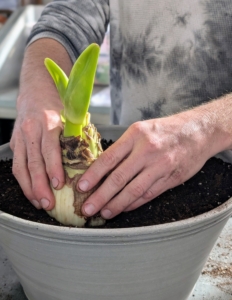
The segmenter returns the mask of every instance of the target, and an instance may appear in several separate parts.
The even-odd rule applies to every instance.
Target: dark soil
[[[183,184],[173,189],[167,191],[152,201],[133,211],[121,214],[113,219],[107,221],[103,228],[120,228],[145,226],[172,222],[193,217],[213,209],[228,200],[232,195],[232,165],[216,158],[211,158],[206,163],[202,169],[193,177]],[[2,161],[0,163],[0,210],[18,217],[31,221],[59,226],[63,226],[55,220],[50,217],[45,211],[35,209],[25,197],[21,189],[13,175],[11,170],[12,160]]]

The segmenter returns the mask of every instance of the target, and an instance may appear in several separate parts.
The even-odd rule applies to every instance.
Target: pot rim
[[[221,205],[207,212],[197,216],[182,220],[163,224],[139,227],[106,229],[102,228],[82,228],[59,226],[51,225],[25,220],[6,213],[0,210],[0,227],[4,227],[25,235],[31,234],[39,236],[42,238],[47,237],[54,239],[60,238],[71,241],[76,237],[78,241],[87,242],[88,238],[99,240],[99,239],[106,240],[104,239],[115,241],[119,238],[121,242],[136,240],[144,241],[149,240],[163,240],[172,239],[185,236],[191,234],[195,234],[198,232],[215,225],[217,223],[225,221],[232,215],[232,197]]]

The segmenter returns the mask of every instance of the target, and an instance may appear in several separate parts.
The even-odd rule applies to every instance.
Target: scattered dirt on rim
[[[193,217],[211,210],[225,202],[232,196],[232,165],[216,158],[211,158],[206,163],[202,169],[194,176],[183,184],[173,189],[167,191],[155,199],[135,210],[127,213],[122,213],[111,220],[108,220],[102,228],[122,228],[146,226],[173,222]],[[20,187],[12,173],[12,160],[0,160],[0,210],[18,217],[35,222],[48,224],[52,225],[63,226],[58,222],[50,217],[44,210],[38,210],[33,207],[25,197]]]

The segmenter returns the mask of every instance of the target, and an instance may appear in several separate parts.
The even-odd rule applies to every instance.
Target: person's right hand
[[[10,143],[10,146],[14,154],[13,159],[13,173],[20,185],[25,195],[36,208],[43,208],[49,210],[54,206],[54,197],[50,187],[50,183],[56,188],[61,188],[64,183],[64,177],[61,158],[61,152],[59,142],[59,137],[62,127],[60,119],[60,114],[61,106],[57,107],[57,102],[53,103],[50,96],[46,95],[46,91],[42,91],[38,94],[34,95],[19,96],[22,97],[30,97],[30,100],[24,99],[23,104],[19,107],[18,114]]]
[[[72,65],[66,50],[58,42],[48,39],[40,39],[28,47],[25,56],[20,79],[20,89],[19,96],[17,100],[17,116],[10,143],[10,147],[13,152],[13,173],[20,185],[25,195],[34,206],[39,209],[43,208],[50,211],[55,205],[55,201],[51,186],[57,189],[63,188],[64,183],[64,173],[62,165],[61,149],[59,142],[59,138],[62,128],[62,123],[60,119],[60,112],[63,107],[54,84],[44,65],[44,58],[49,57],[55,60],[66,72],[68,75]]]

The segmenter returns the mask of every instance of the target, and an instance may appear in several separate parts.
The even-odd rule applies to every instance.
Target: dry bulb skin
[[[85,193],[82,193],[76,190],[77,182],[81,176],[102,152],[101,141],[100,143],[101,138],[94,125],[90,123],[82,129],[85,136],[85,140],[81,136],[73,137],[75,136],[65,137],[61,133],[60,139],[60,143],[62,151],[62,158],[65,174],[65,186],[60,190],[52,189],[56,199],[56,203],[54,209],[50,211],[47,211],[49,215],[64,225],[83,227],[87,222],[89,226],[100,226],[106,222],[99,214],[92,217],[84,217],[81,211],[81,208],[86,199],[90,196],[97,187]],[[93,151],[97,154],[95,155],[91,152]]]

